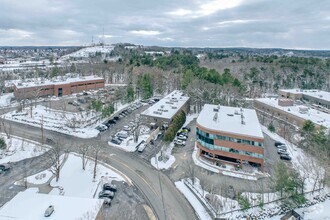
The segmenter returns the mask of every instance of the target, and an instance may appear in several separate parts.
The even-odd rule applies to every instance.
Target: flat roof
[[[249,109],[236,107],[222,106],[219,107],[218,105],[205,104],[197,119],[197,123],[205,128],[210,129],[216,131],[229,133],[238,135],[247,136],[258,138],[264,138],[255,109]],[[243,114],[244,118],[243,117],[244,124],[242,124],[241,113]]]
[[[18,88],[24,88],[33,87],[46,86],[53,85],[66,84],[76,82],[81,82],[95,80],[103,80],[103,78],[101,77],[91,75],[89,76],[76,76],[72,77],[68,76],[59,76],[55,78],[51,79],[45,79],[44,78],[43,83],[41,78],[31,78],[27,79],[23,82],[22,80],[14,80],[12,83]]]
[[[294,94],[301,94],[306,95],[319,99],[323,100],[330,101],[330,92],[328,92],[320,90],[313,89],[309,90],[295,89],[280,89],[280,91],[286,92]]]
[[[278,109],[306,120],[309,120],[316,124],[321,125],[327,128],[330,128],[330,114],[325,113],[309,107],[305,105],[298,105],[294,104],[293,106],[289,106],[285,107],[278,105],[278,99],[274,98],[259,98],[255,100],[260,102]]]
[[[92,219],[95,219],[103,203],[103,200],[97,199],[92,199],[72,197],[57,195],[42,194],[35,192],[38,190],[35,188],[31,188],[18,193],[15,197],[0,208],[0,220],[5,219],[33,220],[45,219],[44,215],[45,211],[49,205],[54,205],[54,211],[51,216],[46,219],[65,219],[69,220],[82,219],[87,215]]]
[[[167,119],[171,119],[178,111],[189,99],[189,97],[185,96],[184,97],[182,92],[178,90],[175,90],[144,111],[141,115],[153,117],[155,117]]]

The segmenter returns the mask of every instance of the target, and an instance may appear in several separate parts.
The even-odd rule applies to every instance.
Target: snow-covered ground
[[[52,130],[58,132],[76,136],[83,138],[89,138],[94,137],[98,135],[99,131],[95,129],[96,126],[99,121],[100,117],[100,113],[92,112],[83,112],[75,113],[57,110],[47,108],[38,104],[36,107],[31,109],[28,107],[21,112],[13,111],[1,116],[8,120],[12,120],[21,123],[27,124],[41,128],[42,120],[44,129]]]
[[[163,151],[164,157],[167,157],[167,160],[165,161],[159,161],[158,158],[160,157],[161,153],[162,152],[157,153],[156,156],[151,158],[151,162],[152,166],[153,166],[157,169],[166,169],[170,168],[175,161],[175,157],[172,155],[171,154],[172,150],[174,146],[174,145],[172,142],[169,147],[165,150]],[[157,157],[157,162],[156,160]]]
[[[56,187],[62,187],[63,191],[61,193],[59,189],[54,188],[49,194],[59,195],[60,193],[66,196],[76,197],[91,198],[97,197],[96,193],[100,190],[103,183],[107,182],[111,182],[112,180],[121,181],[125,181],[124,177],[117,173],[113,170],[100,164],[97,167],[97,173],[96,178],[97,179],[93,180],[93,176],[94,162],[89,160],[86,166],[85,172],[82,168],[82,162],[81,157],[70,153],[66,160],[64,165],[61,170],[60,177],[59,181],[57,183],[55,177],[51,182],[51,186]]]
[[[0,150],[0,164],[2,163],[15,162],[25,159],[38,156],[46,152],[49,148],[49,146],[42,146],[38,143],[30,140],[28,140],[13,136],[12,135],[10,139],[8,139],[6,135],[2,133],[0,133],[0,137],[2,137],[5,141],[7,145],[7,149],[5,150]]]
[[[89,47],[83,48],[77,51],[66,55],[61,57],[60,60],[66,60],[72,57],[73,58],[87,58],[90,56],[95,56],[96,51],[97,52],[99,52],[102,54],[107,54],[111,53],[111,51],[115,48],[112,46],[92,46],[94,47]]]
[[[8,94],[4,94],[0,96],[0,108],[2,107],[6,107],[10,106],[11,102],[10,104],[11,99],[15,98],[14,97],[14,94],[12,93],[6,93]]]
[[[330,218],[330,208],[329,210],[330,204],[330,200],[327,200],[321,203],[317,204],[316,204],[312,206],[305,208],[298,209],[297,211],[301,213],[304,213],[303,218],[304,216],[304,220],[329,220]]]
[[[193,207],[194,209],[197,213],[199,217],[199,219],[204,220],[209,220],[213,219],[211,217],[203,206],[200,202],[195,196],[184,183],[183,181],[178,181],[174,183],[179,190],[187,199]]]
[[[318,182],[324,174],[324,168],[320,167],[316,160],[316,159],[309,155],[308,155],[300,148],[281,137],[275,133],[270,132],[266,127],[262,126],[262,128],[263,132],[269,136],[274,140],[279,141],[286,144],[287,148],[288,148],[288,152],[292,159],[291,161],[294,169],[299,172],[299,173],[302,177],[306,178],[305,183],[305,191],[309,191],[313,190],[315,179],[319,178]]]
[[[186,116],[186,120],[183,126],[184,127],[185,127],[191,122],[198,117],[198,114],[196,113],[194,114],[189,114]]]

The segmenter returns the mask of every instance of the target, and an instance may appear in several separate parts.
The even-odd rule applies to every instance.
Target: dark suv
[[[107,190],[115,192],[117,191],[117,186],[114,184],[109,183],[105,183],[103,186],[103,190]]]
[[[5,164],[0,164],[0,171],[6,171],[10,169],[12,167],[7,163],[3,163]]]
[[[98,196],[100,198],[108,198],[113,199],[114,195],[114,192],[109,190],[103,190],[105,191],[101,191]]]

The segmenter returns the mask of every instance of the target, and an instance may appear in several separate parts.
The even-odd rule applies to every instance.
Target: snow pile
[[[94,137],[98,135],[99,131],[95,129],[100,118],[100,114],[92,111],[87,111],[76,113],[69,112],[51,109],[45,107],[38,104],[34,109],[33,107],[31,113],[31,108],[27,107],[21,112],[12,111],[2,116],[3,118],[21,123],[27,124],[38,127],[41,127],[43,121],[43,128],[46,129],[83,138],[89,138]]]
[[[170,168],[175,161],[175,157],[172,155],[171,154],[172,150],[174,146],[173,142],[167,149],[162,152],[163,151],[161,151],[155,155],[157,156],[151,158],[151,162],[152,166],[153,166],[157,169],[166,169]],[[163,158],[167,158],[165,160],[159,161],[161,154],[163,154]]]
[[[213,219],[211,217],[201,203],[189,189],[182,180],[174,183],[179,190],[186,198],[190,203],[198,215],[199,217],[199,219],[205,220],[209,220]]]
[[[12,135],[10,139],[8,139],[6,135],[2,133],[0,133],[0,137],[2,137],[5,141],[7,145],[7,149],[5,150],[0,150],[0,164],[2,163],[15,162],[25,159],[38,156],[46,152],[49,148],[49,146],[42,146],[36,142],[24,139],[23,139],[13,136]]]
[[[5,107],[10,106],[10,102],[12,98],[13,99],[14,98],[14,94],[12,93],[6,93],[8,94],[4,94],[0,96],[0,107]]]

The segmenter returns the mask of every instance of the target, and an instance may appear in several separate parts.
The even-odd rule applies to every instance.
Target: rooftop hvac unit
[[[234,114],[227,114],[227,116],[231,116],[230,117],[234,116]]]
[[[218,113],[217,112],[214,114],[213,121],[217,121],[218,117]]]
[[[217,108],[212,109],[215,111],[213,112],[219,112],[219,109]]]
[[[162,110],[164,107],[164,105],[161,105]]]
[[[239,114],[238,110],[235,110],[234,114],[236,115],[240,115]]]

